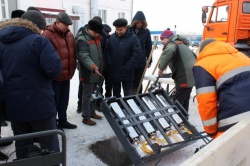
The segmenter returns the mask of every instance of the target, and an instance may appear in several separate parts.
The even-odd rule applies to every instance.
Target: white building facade
[[[56,19],[56,15],[60,12],[65,12],[70,15],[73,21],[73,25],[69,27],[73,33],[76,34],[79,28],[87,24],[89,20],[95,16],[100,16],[105,24],[109,24],[112,28],[112,32],[114,32],[113,21],[119,18],[124,18],[128,20],[128,23],[130,23],[133,16],[133,0],[1,0],[0,16],[0,20],[10,19],[12,11],[18,9],[26,11],[28,7],[32,6],[38,8],[45,15],[46,19],[48,25],[53,23]]]

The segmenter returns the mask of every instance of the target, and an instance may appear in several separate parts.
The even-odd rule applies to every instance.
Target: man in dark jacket
[[[136,94],[138,88],[144,71],[146,63],[146,61],[148,58],[150,54],[152,47],[151,35],[149,29],[147,29],[147,22],[143,12],[142,11],[138,11],[135,15],[130,26],[130,27],[132,31],[138,38],[140,42],[142,51],[142,55],[135,68],[134,73],[134,83],[133,81],[134,94]],[[139,93],[142,93],[142,86],[140,86]],[[152,61],[152,60],[151,59],[149,66],[148,66],[149,68]]]
[[[110,70],[109,72],[107,65],[105,65],[104,64],[103,74],[105,81],[104,79],[105,83],[105,98],[113,96],[112,95],[112,82],[110,74]],[[107,37],[106,41],[108,42],[110,35],[110,33],[112,30],[110,26],[106,24],[103,24],[103,29],[105,32],[107,36]],[[104,59],[106,59],[105,56],[106,56],[105,49],[103,52]],[[105,62],[103,63],[105,64]]]
[[[0,69],[2,73],[4,85],[4,97],[7,119],[11,121],[15,135],[23,134],[48,130],[56,129],[56,107],[54,97],[54,93],[50,81],[60,75],[62,68],[61,62],[55,50],[49,41],[49,40],[40,35],[42,33],[42,29],[45,29],[46,23],[44,16],[38,11],[31,10],[26,12],[22,16],[23,19],[13,19],[0,23],[0,48],[1,52],[0,63]],[[42,148],[46,148],[50,151],[59,152],[59,144],[57,135],[50,135],[52,136],[41,137],[37,139]],[[26,158],[28,154],[27,146],[33,145],[33,139],[15,141],[17,159]]]
[[[138,39],[135,34],[133,34],[129,28],[127,26],[127,20],[123,18],[119,18],[121,19],[118,19],[113,22],[113,26],[115,26],[116,32],[111,35],[108,41],[108,43],[106,53],[106,65],[109,67],[111,78],[113,82],[113,96],[120,97],[121,97],[121,83],[123,88],[124,96],[133,95],[133,91],[134,69],[141,57],[142,56],[140,43]]]
[[[69,14],[63,13],[65,12],[60,12],[57,16],[57,20],[51,25],[46,27],[46,29],[43,34],[43,36],[47,37],[51,42],[56,50],[61,60],[63,67],[63,68],[62,72],[60,76],[53,80],[53,87],[55,94],[55,98],[57,107],[58,115],[58,127],[61,128],[73,129],[77,128],[77,126],[68,122],[67,119],[67,109],[69,100],[70,84],[70,80],[73,77],[76,67],[75,41],[73,34],[71,33],[69,29],[69,25],[72,25],[72,21],[68,15]]]
[[[167,66],[169,66],[172,72],[172,77],[175,81],[176,93],[174,97],[174,100],[178,100],[180,104],[184,107],[187,112],[188,112],[190,95],[195,82],[194,83],[194,79],[192,71],[193,66],[196,60],[194,54],[183,41],[180,40],[181,38],[185,39],[184,38],[178,35],[174,35],[172,31],[168,30],[164,30],[166,31],[163,31],[160,37],[161,41],[164,46],[160,61],[158,75],[162,75]]]
[[[77,51],[77,55],[79,67],[79,77],[81,82],[82,88],[82,111],[83,123],[91,126],[97,123],[89,118],[100,119],[103,118],[96,114],[95,111],[96,105],[96,101],[90,101],[91,94],[93,94],[101,80],[102,63],[102,52],[100,40],[101,36],[100,36],[103,27],[102,24],[95,20],[91,20],[88,22],[88,26],[78,33],[76,37],[77,41],[77,46],[76,44]]]

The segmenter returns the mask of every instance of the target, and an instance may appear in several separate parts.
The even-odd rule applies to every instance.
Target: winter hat
[[[210,38],[205,40],[200,44],[200,48],[199,52],[200,52],[209,44],[217,40],[214,40],[216,39]]]
[[[29,10],[27,11],[23,14],[21,18],[26,19],[32,22],[37,25],[38,28],[44,30],[46,26],[46,22],[45,18],[41,12],[34,10]]]
[[[105,31],[106,32],[111,32],[112,30],[110,26],[106,24],[103,24],[103,28]]]
[[[161,40],[165,38],[169,38],[168,39],[172,36],[174,35],[172,31],[168,30],[164,30],[161,35],[160,38]]]
[[[22,16],[25,12],[26,11],[20,10],[14,10],[13,12],[12,10],[11,17],[12,18],[21,18]]]
[[[66,25],[72,25],[73,23],[71,19],[68,14],[64,12],[60,12],[59,14],[58,12],[57,19],[58,20],[62,23]]]
[[[99,22],[96,20],[93,19],[89,21],[88,24],[88,29],[89,29],[97,33],[101,34],[102,33],[103,25]]]
[[[141,11],[137,11],[137,12],[132,20],[132,22],[140,20],[143,21],[147,20],[146,19],[144,13]]]
[[[102,21],[101,17],[97,16],[95,16],[94,15],[93,20],[99,21],[97,22],[102,23]]]
[[[27,8],[27,12],[29,10],[35,10],[40,12],[40,10],[35,7],[31,6]]]
[[[113,23],[113,26],[118,27],[122,27],[127,26],[128,23],[126,19],[122,18],[118,18],[120,19],[116,19]]]

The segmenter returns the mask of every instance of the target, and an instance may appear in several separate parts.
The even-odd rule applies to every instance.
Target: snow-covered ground
[[[67,139],[67,165],[70,166],[107,166],[89,150],[89,146],[94,143],[98,141],[108,139],[115,136],[115,134],[107,121],[102,113],[97,111],[97,113],[103,116],[103,120],[95,120],[98,124],[94,126],[88,126],[82,123],[82,119],[81,114],[76,113],[77,104],[78,83],[78,72],[77,70],[71,82],[70,97],[68,108],[68,121],[72,123],[77,125],[77,129],[64,129]],[[179,165],[194,154],[195,149],[199,147],[205,143],[201,140],[200,140],[193,144],[171,153],[163,157],[158,166],[166,166],[164,165],[173,166],[177,166]],[[197,103],[196,99],[193,103],[193,98],[195,95],[195,89],[193,89],[192,96],[190,99],[189,119],[190,123],[194,125],[199,131],[203,131],[202,125],[200,119],[197,108]],[[152,71],[158,59],[161,52],[162,47],[160,45],[159,48],[153,52],[153,63],[151,68],[149,68],[146,74],[152,74]],[[13,136],[9,123],[8,127],[2,127],[2,137]],[[0,148],[1,151],[7,154],[11,154],[14,150],[14,144],[6,147]],[[146,165],[155,165],[158,160],[154,160]],[[144,88],[148,81],[143,81]],[[14,156],[9,159],[11,160]]]

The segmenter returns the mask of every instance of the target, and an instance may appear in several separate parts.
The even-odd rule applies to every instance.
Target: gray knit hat
[[[214,40],[216,39],[210,38],[205,40],[200,44],[200,48],[199,52],[200,52],[209,44],[217,40]]]
[[[44,30],[46,26],[46,21],[44,16],[41,12],[34,10],[29,10],[27,11],[23,14],[21,18],[26,19],[32,22],[37,25],[38,28]]]

